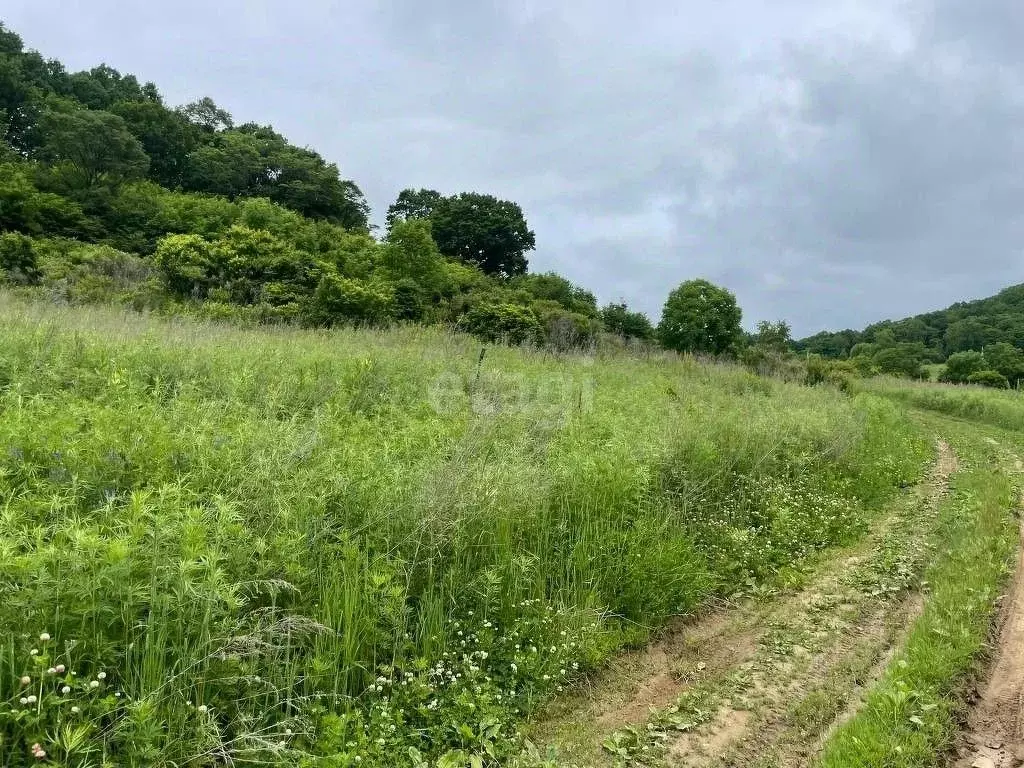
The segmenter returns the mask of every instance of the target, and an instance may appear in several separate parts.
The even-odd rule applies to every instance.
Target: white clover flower
[[[51,667],[47,669],[47,674],[54,675],[58,672],[57,671],[55,667]]]
[[[80,712],[80,708],[76,705],[71,707],[71,712],[76,714]]]
[[[46,632],[42,632],[39,637],[40,641],[45,642],[49,641],[51,639],[50,635]]]
[[[97,679],[102,680],[106,679],[107,675],[107,673],[103,671],[102,671],[97,674]]]
[[[66,695],[71,692],[71,688],[68,686],[63,686],[61,689],[61,694]]]
[[[32,681],[30,676],[26,675],[20,678],[20,681],[21,685],[29,685]]]
[[[89,687],[92,689],[95,689],[99,687],[99,682],[98,680],[94,680],[89,683]]]
[[[208,709],[207,705],[203,704],[198,707],[198,712],[202,714],[205,714],[208,710]]]
[[[33,648],[33,649],[30,650],[30,654],[31,656],[35,656],[39,653],[38,649]]]
[[[55,668],[56,673],[61,674],[62,674],[66,671],[66,667],[62,664],[58,664]]]
[[[37,698],[35,695],[31,695],[27,697],[27,701],[29,704],[33,704],[37,702]]]
[[[22,697],[18,700],[21,705],[26,705],[29,703],[27,698],[26,697]]]

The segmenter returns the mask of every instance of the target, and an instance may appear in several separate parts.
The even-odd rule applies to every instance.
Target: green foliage
[[[542,334],[542,327],[537,317],[531,309],[513,304],[490,304],[484,303],[473,307],[459,322],[460,328],[488,342],[501,342],[516,345],[528,342],[538,342]]]
[[[878,350],[872,357],[872,364],[882,373],[914,379],[920,379],[925,378],[923,367],[924,353],[922,345],[918,343],[898,343]]]
[[[165,187],[175,188],[183,182],[189,154],[197,147],[199,140],[197,129],[180,114],[167,108],[155,101],[119,101],[109,106],[109,111],[122,118],[131,134],[137,138],[150,160],[149,177]]]
[[[632,338],[642,341],[652,341],[655,336],[654,328],[649,319],[644,313],[631,311],[623,301],[619,303],[611,303],[602,308],[599,316],[606,330],[628,339]]]
[[[382,265],[396,281],[409,280],[419,285],[421,295],[431,297],[442,292],[445,282],[444,261],[431,235],[429,222],[420,218],[397,222],[390,228],[381,256]]]
[[[26,236],[16,233],[2,232],[0,236],[0,277],[16,284],[31,284],[39,281],[40,273],[32,239]]]
[[[144,177],[149,165],[149,159],[138,139],[133,136],[122,118],[110,113],[91,109],[78,109],[60,104],[47,109],[41,116],[38,130],[41,137],[38,155],[54,165],[53,172],[60,183],[71,190],[88,189],[100,183],[115,184]]]
[[[1000,372],[993,370],[980,370],[969,375],[966,383],[979,385],[993,388],[1004,389],[1009,388],[1009,383],[1006,377]]]
[[[510,277],[525,274],[527,267],[526,253],[535,247],[535,234],[529,229],[519,204],[478,193],[463,193],[447,198],[432,190],[404,190],[389,209],[387,217],[389,227],[393,227],[399,221],[416,218],[427,218],[431,224],[433,237],[443,255],[477,266],[487,274],[503,277]]]
[[[1024,351],[1006,342],[996,342],[985,347],[983,353],[986,367],[998,372],[1015,386],[1024,376]]]
[[[986,363],[983,353],[976,351],[966,351],[952,354],[947,360],[945,368],[940,377],[940,381],[951,383],[966,383],[971,375],[985,368]]]
[[[545,301],[555,302],[568,312],[593,318],[598,316],[596,300],[593,294],[575,285],[565,278],[553,272],[538,274],[527,274],[514,278],[509,284],[514,288],[524,290],[534,299]]]
[[[0,228],[34,234],[69,234],[86,230],[82,208],[78,203],[56,194],[40,191],[30,179],[27,168],[20,164],[6,163],[0,165]]]
[[[348,228],[366,228],[369,210],[360,190],[353,182],[340,179],[337,166],[327,163],[314,151],[293,146],[271,128],[248,124],[223,131],[189,155],[183,183],[185,188],[230,197],[265,197],[309,217],[324,219]]]
[[[791,327],[785,320],[773,321],[759,321],[757,325],[757,332],[753,339],[753,344],[778,351],[784,351],[788,349],[791,342]]]
[[[303,331],[293,328],[250,329],[136,315],[109,308],[27,304],[8,294],[0,296],[0,470],[4,479],[4,547],[0,549],[0,623],[26,628],[0,647],[0,761],[18,768],[33,762],[31,744],[75,766],[260,763],[389,766],[412,749],[430,766],[456,755],[499,763],[519,748],[516,724],[552,695],[650,627],[772,575],[861,530],[869,511],[916,474],[924,454],[912,428],[885,400],[765,381],[731,366],[706,366],[671,356],[651,358],[560,356],[494,346],[481,361],[478,342],[433,329]],[[369,286],[328,272],[321,284],[331,318],[363,313]],[[35,676],[30,649],[66,670],[43,676],[46,700],[22,706],[21,674]],[[59,263],[118,264],[120,256],[103,247],[51,243],[70,250]],[[72,692],[76,714],[54,696],[69,671],[102,685]],[[80,743],[64,729],[90,725]]]
[[[741,337],[741,312],[732,293],[705,280],[692,280],[683,283],[671,292],[665,305],[657,331],[660,341],[666,348],[682,352],[721,354],[733,349]]]
[[[342,277],[328,270],[323,275],[303,313],[304,320],[311,325],[328,327],[337,324],[366,325],[385,325],[397,313],[395,293],[384,286],[369,284],[359,280]],[[404,305],[401,309],[405,312],[409,311],[408,298],[403,296]]]

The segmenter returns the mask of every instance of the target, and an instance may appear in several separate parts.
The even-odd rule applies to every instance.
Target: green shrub
[[[967,383],[972,384],[980,385],[993,388],[1006,389],[1010,387],[1007,379],[1002,373],[992,370],[981,370],[970,374],[967,378]]]
[[[971,350],[957,353],[950,355],[945,364],[945,368],[939,377],[939,382],[950,383],[965,383],[972,374],[985,369],[985,358],[981,352]]]
[[[0,274],[9,281],[16,284],[32,284],[38,282],[41,276],[32,239],[24,235],[11,232],[0,233]]]
[[[311,298],[307,301],[302,311],[302,319],[309,325],[327,327],[339,324],[364,325],[384,325],[396,316],[395,296],[388,287],[366,283],[362,281],[342,277],[333,271],[324,274]]]
[[[507,304],[480,304],[472,308],[459,322],[459,328],[468,332],[483,340],[491,342],[501,342],[516,345],[526,342],[535,342],[540,340],[543,330],[541,325],[533,311],[520,305]]]

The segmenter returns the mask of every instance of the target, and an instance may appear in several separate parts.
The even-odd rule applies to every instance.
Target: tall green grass
[[[905,380],[886,378],[861,381],[859,388],[884,395],[907,405],[1011,430],[1024,430],[1024,393],[1014,390],[1001,390],[976,386],[910,382]]]
[[[942,764],[954,741],[963,712],[961,686],[977,668],[977,659],[983,654],[997,600],[1018,543],[1015,509],[1018,494],[999,448],[980,439],[984,433],[965,426],[943,424],[944,431],[954,437],[962,460],[970,466],[954,477],[951,494],[941,507],[939,532],[936,540],[937,556],[927,572],[928,592],[922,616],[914,623],[905,644],[883,677],[872,689],[863,708],[830,739],[818,763],[822,768],[866,768],[885,765],[895,768],[921,768]],[[997,433],[1001,440],[1018,437],[1010,433]]]
[[[673,356],[587,358],[490,347],[431,328],[315,333],[283,328],[251,329],[151,318],[104,308],[72,309],[25,303],[0,292],[0,623],[7,628],[0,643],[0,757],[6,766],[32,765],[32,744],[66,765],[215,765],[234,760],[285,764],[370,765],[447,756],[451,764],[491,761],[516,748],[515,722],[579,673],[666,619],[774,574],[862,531],[870,510],[919,473],[927,448],[894,406],[869,394],[850,400],[832,390],[803,388]]]

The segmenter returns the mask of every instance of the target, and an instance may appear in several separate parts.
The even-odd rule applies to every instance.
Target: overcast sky
[[[669,289],[684,279],[703,276],[736,292],[748,327],[762,319],[788,318],[798,335],[898,317],[989,294],[1024,279],[1024,5],[1021,0],[599,0],[395,0],[391,2],[307,0],[5,0],[0,17],[31,46],[77,70],[104,63],[157,84],[171,105],[210,95],[240,121],[271,123],[294,142],[317,149],[364,189],[378,222],[399,190],[406,187],[488,192],[520,202],[538,238],[531,269],[557,271],[596,292],[602,301],[623,299],[656,319]]]

